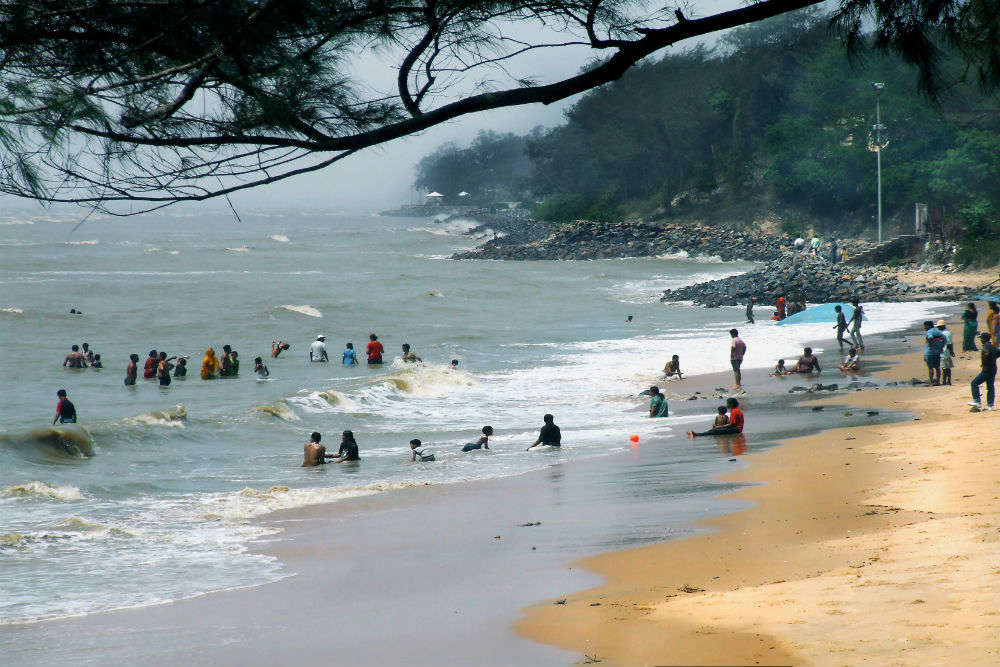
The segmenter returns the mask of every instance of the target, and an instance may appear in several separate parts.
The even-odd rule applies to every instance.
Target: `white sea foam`
[[[83,496],[78,488],[71,486],[59,486],[40,481],[34,481],[23,484],[15,485],[0,490],[0,498],[19,498],[26,499],[35,498],[68,501],[82,500]]]
[[[149,426],[161,426],[179,428],[184,428],[184,423],[187,418],[187,413],[186,408],[182,405],[178,405],[171,409],[141,414],[125,420],[127,422]]]
[[[402,488],[406,485],[382,485],[376,484],[353,488],[290,488],[286,486],[276,486],[266,489],[246,488],[238,492],[219,497],[206,505],[207,512],[202,515],[206,519],[217,518],[224,521],[242,521],[280,510],[333,502],[354,498],[373,495],[390,488]]]
[[[19,308],[13,307],[9,307],[5,308],[0,308],[0,312],[12,314],[19,314],[17,315],[23,314],[23,310]]]
[[[437,223],[430,227],[424,226],[407,228],[408,232],[426,233],[440,236],[457,235],[461,235],[466,233],[479,226],[477,222],[465,219],[450,220],[446,223]]]
[[[62,245],[68,245],[72,246],[81,245],[98,245],[100,241],[96,240],[86,240],[82,241],[68,241],[62,242]]]
[[[275,234],[273,235],[269,235],[267,238],[273,241],[283,243],[289,243],[289,239],[286,235],[280,234]]]
[[[225,250],[229,252],[249,252],[250,248],[247,246],[240,246],[238,247],[226,247]]]
[[[323,318],[322,313],[314,307],[309,305],[281,305],[277,308],[283,309],[316,318]]]
[[[3,220],[5,221],[0,221],[0,225],[31,225],[36,224],[32,221],[28,220]]]

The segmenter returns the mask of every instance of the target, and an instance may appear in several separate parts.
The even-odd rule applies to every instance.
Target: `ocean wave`
[[[279,402],[273,404],[257,406],[251,409],[254,412],[269,415],[285,421],[300,421],[300,417],[296,414],[288,404],[284,402]]]
[[[67,501],[83,500],[84,497],[78,488],[71,486],[58,486],[39,481],[34,481],[8,487],[0,490],[0,498],[19,498],[23,499],[38,498]]]
[[[722,258],[717,255],[694,254],[693,256],[685,250],[680,250],[672,253],[665,253],[655,256],[655,259],[676,260],[683,260],[698,263],[705,263],[718,264],[723,263]]]
[[[86,240],[82,241],[68,241],[62,242],[62,245],[68,245],[72,246],[79,245],[98,245],[100,241],[96,240]]]
[[[313,306],[307,305],[280,305],[278,308],[317,318],[322,318],[323,316],[321,312]]]
[[[223,250],[230,252],[249,252],[250,248],[247,246],[240,246],[238,247],[227,247]]]
[[[13,307],[9,307],[7,308],[0,308],[0,312],[5,313],[12,314],[16,314],[18,315],[23,314],[23,310],[19,308]]]
[[[34,225],[35,223],[29,220],[6,220],[4,221],[0,221],[0,225],[8,226],[9,225]]]
[[[428,363],[407,363],[396,357],[390,366],[392,373],[374,381],[376,385],[388,386],[399,392],[425,397],[441,396],[457,388],[474,386],[476,382],[469,374],[461,370]]]
[[[136,537],[137,533],[131,530],[112,525],[105,524],[79,516],[70,516],[60,521],[54,525],[55,529],[62,532],[77,533],[85,535],[89,537],[102,537],[106,536],[123,537]]]
[[[360,403],[340,392],[332,389],[323,391],[309,392],[304,395],[288,398],[287,402],[298,406],[303,410],[310,413],[341,412],[351,414],[360,414],[366,412]]]
[[[6,534],[0,534],[0,549],[7,548],[18,548],[23,547],[27,544],[28,540],[27,536],[15,533],[10,533]]]
[[[432,289],[425,292],[426,297],[427,296],[436,297],[444,297],[443,293],[436,289]]]
[[[168,410],[145,413],[126,419],[126,422],[148,426],[163,426],[184,428],[184,422],[187,418],[187,412],[185,406],[180,404]]]
[[[86,458],[94,455],[93,442],[89,433],[85,428],[75,425],[64,425],[57,427],[43,427],[26,432],[0,433],[0,442],[22,451],[42,453],[59,458]]]
[[[273,241],[283,243],[289,243],[289,238],[282,234],[276,234],[272,235],[268,235],[267,238]]]
[[[345,488],[320,487],[304,488],[293,488],[286,486],[274,486],[267,489],[245,488],[240,491],[214,499],[211,511],[201,515],[203,519],[229,521],[243,521],[277,511],[334,502],[373,495],[384,491],[422,486],[424,482],[403,482],[391,483],[385,482]]]

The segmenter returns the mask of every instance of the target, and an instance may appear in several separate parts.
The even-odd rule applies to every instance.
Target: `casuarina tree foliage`
[[[147,209],[185,200],[199,200],[321,169],[356,152],[478,111],[561,100],[617,79],[643,58],[682,41],[817,5],[819,0],[764,0],[715,14],[616,0],[25,0],[0,3],[0,146],[0,191],[47,201],[83,203],[114,212],[126,201]],[[1000,79],[997,0],[842,0],[835,24],[850,46],[867,26],[874,26],[879,47],[897,51],[921,69],[924,89],[936,91],[939,44],[954,44],[987,86]],[[592,49],[595,60],[576,75],[545,81],[530,66],[537,49]],[[386,67],[386,83],[359,79],[357,64],[375,54]]]

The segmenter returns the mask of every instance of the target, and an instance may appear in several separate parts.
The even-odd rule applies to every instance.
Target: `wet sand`
[[[958,353],[952,387],[905,387],[830,397],[807,405],[823,408],[833,425],[841,418],[846,402],[851,412],[892,409],[913,412],[912,419],[900,423],[837,428],[749,456],[750,468],[723,476],[729,482],[759,483],[729,496],[753,504],[752,509],[703,521],[712,532],[685,539],[585,559],[577,564],[604,577],[607,583],[583,592],[564,591],[565,604],[542,603],[531,608],[516,626],[525,635],[613,665],[993,665],[1000,664],[1000,503],[996,469],[998,412],[970,414],[968,381],[978,370],[978,353]],[[926,377],[918,331],[897,347],[908,354],[892,359],[886,378]]]

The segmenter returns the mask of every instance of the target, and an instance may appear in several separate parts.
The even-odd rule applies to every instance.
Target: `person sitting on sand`
[[[494,430],[492,426],[487,425],[482,428],[482,435],[476,442],[469,442],[464,445],[461,452],[467,452],[475,450],[484,449],[489,450],[488,443],[489,437],[493,435]]]
[[[52,422],[53,426],[57,421],[60,423],[77,423],[77,415],[74,404],[67,398],[67,393],[65,389],[61,389],[56,392],[59,399],[57,405],[56,414]]]
[[[679,355],[673,355],[671,359],[665,365],[663,371],[666,377],[671,377],[676,375],[678,379],[683,379],[682,373],[679,364]]]
[[[791,374],[791,371],[786,368],[784,359],[779,359],[772,373],[768,374],[771,376],[774,377],[780,377]]]
[[[254,373],[260,378],[267,378],[269,375],[269,371],[267,367],[263,364],[262,358],[258,356],[254,360]]]
[[[844,362],[839,366],[842,371],[854,372],[859,370],[859,356],[856,348],[852,346],[849,350]]]
[[[729,423],[729,418],[726,413],[727,413],[727,407],[725,405],[717,407],[717,415],[715,419],[713,424],[713,428],[721,428],[727,426]]]
[[[692,431],[686,432],[689,438],[711,435],[729,435],[742,433],[744,425],[744,416],[742,411],[739,407],[739,402],[734,398],[727,398],[726,405],[729,409],[730,415],[728,425],[718,427],[714,426],[710,430],[699,433]]]
[[[155,349],[151,350],[144,364],[143,377],[145,379],[154,379],[156,376],[156,370],[159,363],[159,356],[157,351]]]
[[[137,365],[139,361],[139,356],[133,352],[129,357],[130,361],[126,368],[126,373],[124,383],[127,386],[132,386],[136,384],[137,376]]]
[[[280,341],[274,341],[273,339],[271,347],[271,354],[272,358],[277,358],[281,352],[290,349],[290,344],[282,340]]]
[[[360,461],[359,449],[354,437],[353,432],[349,430],[345,430],[342,434],[342,440],[337,457],[330,462],[335,463],[342,463],[347,462]]]
[[[201,378],[204,380],[216,379],[218,377],[219,369],[219,362],[215,355],[214,349],[208,348],[205,353],[201,370]]]
[[[318,432],[312,432],[310,441],[304,445],[304,458],[301,467],[312,467],[325,464],[327,459],[331,459],[337,456],[333,454],[327,454],[325,446],[320,444],[322,435]]]
[[[421,462],[432,462],[436,460],[434,454],[429,452],[425,449],[420,449],[422,442],[418,439],[413,439],[409,442],[411,450],[411,462],[415,462],[419,460]]]
[[[813,353],[812,348],[806,347],[802,356],[798,361],[794,372],[805,374],[811,374],[814,370],[818,373],[822,372],[818,358]]]
[[[77,369],[86,367],[87,363],[84,355],[79,350],[79,345],[72,345],[71,351],[64,359],[63,366]]]
[[[669,413],[667,401],[664,395],[662,394],[657,386],[651,386],[649,392],[651,399],[649,409],[649,418],[669,417]]]
[[[401,347],[402,351],[402,360],[407,363],[422,362],[422,359],[413,352],[412,352],[409,343],[403,343]]]
[[[355,350],[352,342],[348,342],[342,354],[342,361],[343,365],[350,366],[357,365],[358,363],[356,350]]]
[[[186,362],[187,356],[183,356],[178,358],[177,365],[174,370],[174,378],[186,378],[186,371],[187,373]]]
[[[545,414],[542,419],[544,423],[540,430],[539,435],[535,442],[526,449],[527,451],[541,444],[550,447],[561,447],[561,432],[558,426],[554,424],[554,418],[552,414]]]

